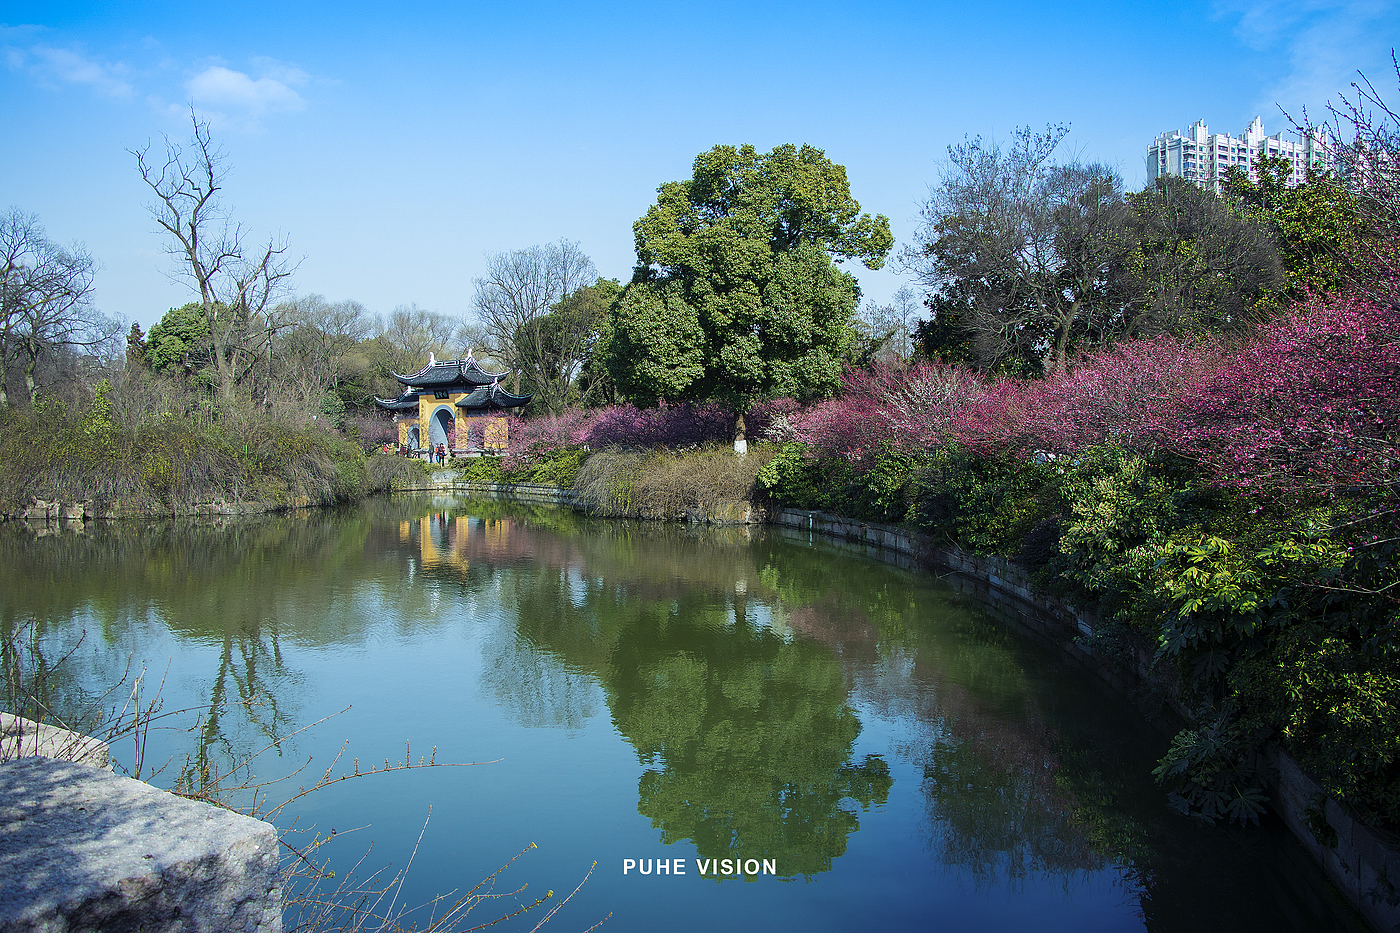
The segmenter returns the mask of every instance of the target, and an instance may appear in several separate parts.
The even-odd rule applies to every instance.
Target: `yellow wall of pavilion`
[[[508,446],[508,423],[504,417],[494,416],[466,416],[455,409],[456,403],[470,393],[457,392],[444,399],[429,396],[425,393],[418,398],[419,410],[416,418],[398,416],[398,443],[402,446],[408,446],[410,428],[416,425],[419,430],[419,447],[425,445],[430,435],[429,427],[432,414],[440,406],[448,406],[453,412],[454,423],[459,424],[469,421],[483,421],[483,427],[480,433],[484,446],[488,449],[503,450]]]

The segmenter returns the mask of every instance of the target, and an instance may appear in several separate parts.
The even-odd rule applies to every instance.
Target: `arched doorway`
[[[452,432],[455,426],[455,420],[451,411],[445,407],[439,407],[431,416],[429,422],[429,446],[434,448],[438,445],[450,446],[449,441],[449,432]]]
[[[420,429],[417,425],[413,425],[408,429],[407,436],[407,446],[412,449],[416,449],[421,447]]]

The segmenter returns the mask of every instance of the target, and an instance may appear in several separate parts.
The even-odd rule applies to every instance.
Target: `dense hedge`
[[[1253,766],[1262,743],[1277,740],[1335,797],[1372,822],[1400,828],[1400,498],[1400,312],[1371,302],[1340,299],[1306,306],[1266,326],[1249,345],[1227,351],[1216,343],[1163,339],[1127,345],[1081,361],[1072,373],[1044,381],[971,384],[965,374],[929,364],[849,378],[845,395],[794,421],[794,437],[758,476],[758,486],[775,504],[827,509],[860,518],[901,522],[973,551],[1019,560],[1048,588],[1108,621],[1098,647],[1111,651],[1147,646],[1193,708],[1193,723],[1176,737],[1157,771],[1177,807],[1207,819],[1253,819],[1263,807],[1262,779]]]
[[[460,480],[466,482],[547,485],[568,488],[573,486],[575,477],[589,453],[581,447],[562,447],[525,459],[515,460],[510,458],[478,457],[454,461],[453,466]]]

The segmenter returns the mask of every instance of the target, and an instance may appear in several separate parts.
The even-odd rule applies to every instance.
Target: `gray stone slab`
[[[50,725],[37,723],[8,713],[0,713],[0,762],[33,756],[77,761],[103,768],[110,768],[110,751],[106,742]]]
[[[91,765],[32,756],[0,764],[0,918],[0,933],[75,933],[79,931],[144,931],[148,933],[280,933],[282,897],[277,833],[272,825],[203,803],[191,801]]]

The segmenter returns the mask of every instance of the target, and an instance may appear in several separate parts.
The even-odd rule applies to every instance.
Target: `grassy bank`
[[[579,447],[561,448],[529,458],[523,465],[514,465],[524,459],[476,458],[462,462],[457,468],[459,478],[464,482],[535,484],[573,489],[580,506],[590,514],[606,517],[632,517],[663,520],[683,519],[694,510],[709,513],[720,503],[737,500],[753,501],[759,492],[756,482],[759,473],[779,451],[773,445],[755,445],[747,457],[737,458],[730,447],[706,445],[674,450],[664,447],[609,447],[592,452]]]
[[[115,419],[101,393],[91,408],[77,412],[58,402],[42,403],[33,409],[0,411],[0,512],[16,515],[36,501],[89,504],[88,514],[122,516],[189,513],[202,504],[218,502],[255,509],[272,509],[343,501],[388,488],[420,472],[421,464],[378,454],[368,457],[358,442],[313,423],[297,426],[257,412],[218,417],[170,414],[126,428]]]

